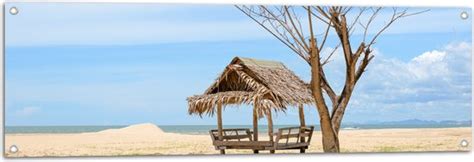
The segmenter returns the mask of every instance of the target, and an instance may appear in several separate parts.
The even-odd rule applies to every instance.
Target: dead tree
[[[418,14],[426,11],[409,13],[407,9],[391,8],[391,10],[380,7],[349,7],[335,6],[331,7],[315,6],[266,6],[260,5],[256,6],[236,5],[237,8],[257,23],[308,63],[311,68],[311,81],[310,85],[319,116],[322,135],[323,148],[325,152],[339,152],[340,148],[338,135],[344,114],[356,84],[373,58],[372,47],[376,42],[377,38],[396,21],[402,18]],[[338,48],[342,48],[342,52],[345,62],[345,79],[344,86],[340,92],[334,91],[326,77],[323,66],[328,63]],[[330,34],[337,36],[337,43],[332,46],[333,51],[323,58],[322,51],[326,44]],[[383,17],[385,24],[377,29],[370,28],[373,23],[378,17],[382,10],[389,10],[390,15],[387,17]],[[351,38],[352,34],[357,28],[364,35],[362,40],[355,41]],[[331,100],[330,106],[325,100],[323,93]],[[322,33],[314,33],[319,29]],[[351,16],[350,21],[347,17]]]

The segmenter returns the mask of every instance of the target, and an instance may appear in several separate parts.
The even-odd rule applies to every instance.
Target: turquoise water
[[[5,134],[42,133],[74,133],[95,132],[104,130],[109,129],[114,129],[126,127],[127,126],[114,125],[116,126],[5,126]],[[348,124],[342,126],[342,129],[352,130],[355,129],[378,129],[401,128],[439,128],[462,127],[471,127],[471,124],[422,124],[400,125],[391,124],[387,125],[383,124]],[[172,133],[195,134],[208,134],[209,130],[218,128],[214,125],[163,125],[159,126],[163,131]],[[224,128],[247,128],[252,129],[252,125],[225,125]],[[295,125],[274,125],[275,132],[279,128],[297,126]],[[263,133],[267,132],[267,128],[264,124],[259,127],[259,132]],[[319,126],[315,125],[315,130],[319,130]]]

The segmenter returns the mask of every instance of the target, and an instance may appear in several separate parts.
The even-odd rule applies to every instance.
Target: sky
[[[216,117],[203,117],[188,115],[186,97],[203,93],[226,66],[236,56],[281,61],[305,81],[310,81],[309,66],[299,57],[255,23],[231,5],[132,4],[6,3],[6,11],[14,5],[19,11],[18,15],[5,14],[5,115],[6,125],[125,125],[148,122],[160,125],[216,125]],[[413,119],[430,120],[471,120],[471,89],[472,19],[462,20],[459,13],[465,11],[471,14],[471,9],[455,8],[429,8],[428,12],[402,19],[394,24],[382,34],[374,46],[375,58],[357,85],[344,117],[344,122],[367,123],[378,121],[393,121]],[[252,124],[252,113],[250,105],[226,107],[223,116],[224,124]],[[343,56],[337,51],[331,62],[324,67],[332,85],[338,92],[342,89],[344,78]],[[298,124],[298,114],[296,109],[290,107],[288,112],[276,114],[273,124]],[[369,37],[384,24],[391,9],[382,11],[369,33]],[[308,124],[318,124],[317,112],[314,106],[308,104],[305,109]],[[336,43],[336,35],[330,34],[327,47],[322,51],[326,56]],[[353,36],[354,41],[362,39],[362,33],[358,29]],[[411,8],[410,11],[422,11],[428,8]]]

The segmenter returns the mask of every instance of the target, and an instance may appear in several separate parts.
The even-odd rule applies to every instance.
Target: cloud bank
[[[396,58],[389,58],[376,51],[374,52],[376,56],[356,86],[354,94],[349,106],[349,112],[357,115],[347,115],[350,120],[361,121],[382,120],[389,118],[396,120],[400,120],[414,118],[420,118],[432,120],[470,120],[471,115],[471,54],[472,48],[471,43],[465,42],[448,44],[440,49],[425,52],[415,57],[408,61],[402,61]],[[344,79],[343,62],[342,57],[336,57],[334,61],[326,68],[327,74],[332,73],[329,77],[332,82],[338,82],[334,85],[338,90],[342,89]]]

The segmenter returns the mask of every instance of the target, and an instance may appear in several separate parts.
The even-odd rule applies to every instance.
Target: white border
[[[442,0],[438,1],[434,0],[5,0],[5,2],[56,2],[79,3],[145,3],[170,3],[203,4],[282,4],[305,5],[312,5],[316,4],[321,5],[334,5],[367,6],[399,6],[420,7],[424,6],[429,7],[471,7],[474,2],[470,0]]]
[[[73,159],[83,161],[125,161],[148,160],[168,160],[202,162],[217,161],[222,161],[231,162],[236,161],[240,162],[269,160],[274,161],[309,161],[330,162],[345,161],[343,162],[364,161],[402,162],[411,161],[425,162],[423,161],[434,162],[438,161],[447,162],[474,161],[474,155],[472,152],[466,153],[449,153],[442,152],[438,153],[378,153],[356,154],[308,154],[302,155],[298,154],[288,155],[261,155],[255,156],[251,155],[201,156],[165,156],[143,157],[121,157],[99,158],[52,158],[61,161],[70,161]],[[290,0],[262,0],[5,0],[5,2],[46,2],[91,3],[164,3],[221,4],[283,4],[306,5],[312,4],[325,5],[376,6],[396,6],[419,7],[468,7],[472,9],[474,5],[472,0],[380,0]],[[0,0],[2,3],[2,11],[0,14],[1,20],[0,31],[3,31],[3,5],[4,1]],[[2,157],[0,161],[10,161],[15,159],[4,159],[3,154],[3,142],[1,146]],[[3,65],[0,65],[0,79],[3,83]],[[0,51],[3,51],[3,39],[0,39]],[[50,158],[42,158],[34,160],[46,161],[51,160]],[[3,57],[0,57],[0,64],[3,63]],[[3,32],[0,32],[0,37],[3,38]],[[0,118],[3,122],[3,113]],[[22,161],[27,159],[21,159],[15,161]],[[1,93],[0,98],[4,98]],[[474,63],[474,56],[472,58]]]

